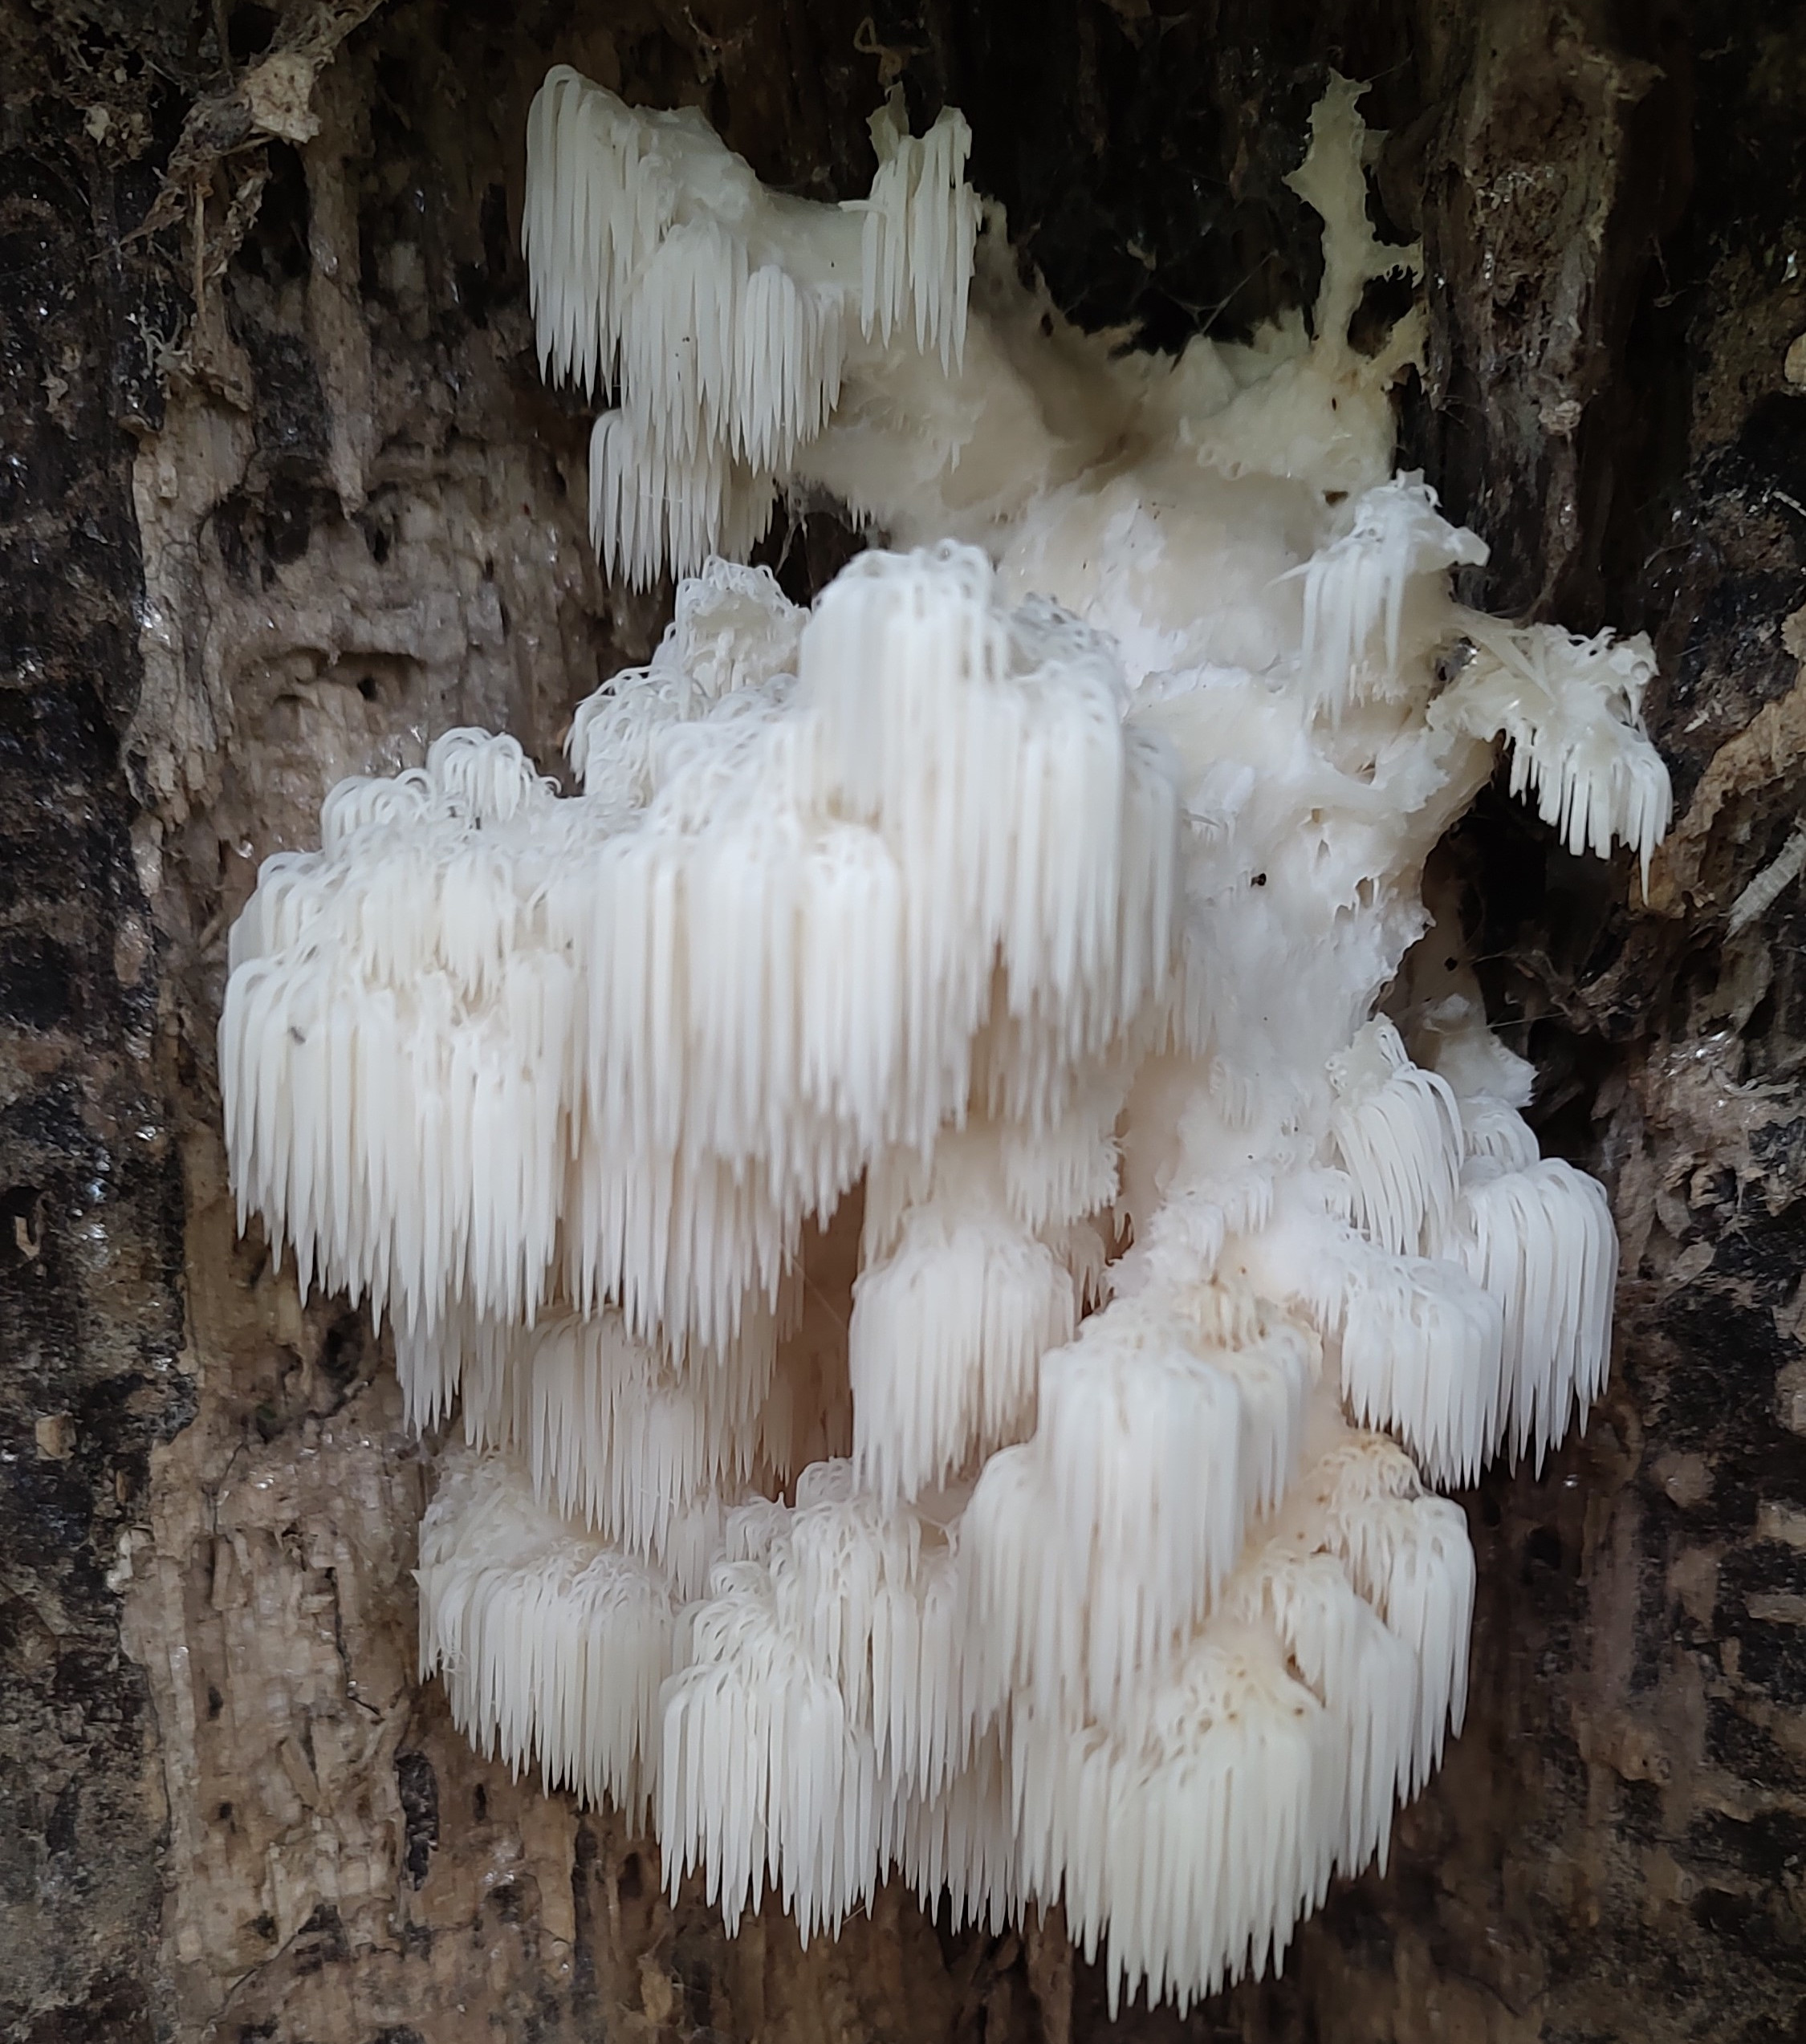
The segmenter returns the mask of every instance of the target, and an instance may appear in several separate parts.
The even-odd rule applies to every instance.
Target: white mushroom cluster
[[[620,574],[682,573],[664,644],[578,709],[565,796],[505,737],[447,732],[418,771],[333,790],[317,851],[271,859],[236,931],[220,1043],[229,1144],[241,1210],[294,1247],[303,1282],[344,1290],[391,1323],[410,1416],[424,1428],[462,1416],[420,1537],[422,1651],[479,1745],[652,1820],[673,1884],[698,1867],[730,1928],[770,1894],[809,1932],[833,1930],[893,1874],[987,1922],[1054,1901],[1121,1993],[1190,2001],[1279,1957],[1332,1877],[1385,1857],[1394,1809],[1422,1787],[1462,1713],[1475,1564],[1454,1487],[1503,1453],[1540,1460],[1599,1394],[1608,1367],[1617,1243],[1601,1189],[1538,1147],[1522,1115],[1533,1075],[1491,1034],[1458,935],[1424,906],[1425,861],[1492,771],[1495,740],[1576,850],[1649,851],[1667,822],[1667,779],[1637,719],[1648,648],[1505,626],[1459,608],[1449,577],[1485,551],[1391,462],[1388,386],[1416,342],[1409,324],[1375,357],[1345,339],[1366,279],[1413,260],[1367,226],[1354,89],[1332,90],[1296,185],[1325,219],[1326,279],[1315,320],[1159,362],[1074,335],[1027,285],[964,183],[958,116],[917,141],[884,116],[872,199],[839,209],[774,197],[693,116],[641,113],[560,70],[534,109],[526,234],[544,363],[612,393],[592,465],[598,547]],[[802,610],[742,554],[788,483],[830,489],[885,537]]]

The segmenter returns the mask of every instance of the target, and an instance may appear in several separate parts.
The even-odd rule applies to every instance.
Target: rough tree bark
[[[0,2021],[11,2038],[449,2044],[485,2036],[1028,2041],[1125,2035],[1296,2042],[1806,2039],[1806,900],[1798,883],[1735,935],[1729,911],[1795,829],[1806,765],[1806,10],[1752,0],[531,0],[506,11],[440,0],[0,0]],[[1378,1873],[1336,1891],[1275,1982],[1241,1989],[1191,2018],[1104,2014],[1100,1983],[1048,1923],[999,1940],[947,1936],[898,1896],[807,1953],[775,1918],[728,1943],[694,1900],[667,1908],[647,1847],[471,1755],[413,1673],[412,1542],[423,1472],[368,1326],[337,1306],[303,1307],[225,1199],[212,1046],[226,927],[268,851],[307,840],[319,794],[340,773],[397,765],[449,722],[503,724],[547,761],[573,701],[655,636],[661,612],[602,585],[581,533],[582,424],[535,376],[517,247],[524,108],[547,63],[567,59],[640,100],[697,102],[767,179],[823,196],[864,186],[863,117],[889,79],[972,116],[976,174],[1073,316],[1167,347],[1309,298],[1318,256],[1308,216],[1284,185],[1327,67],[1372,79],[1377,213],[1427,251],[1433,345],[1401,416],[1406,451],[1495,549],[1474,592],[1495,609],[1653,632],[1662,658],[1651,723],[1674,773],[1680,819],[1642,902],[1491,799],[1450,843],[1501,1026],[1540,1063],[1543,1140],[1607,1177],[1626,1247],[1614,1383],[1584,1443],[1467,1498],[1483,1580],[1469,1727]],[[830,570],[844,537],[819,517],[783,537],[783,574],[803,588]]]

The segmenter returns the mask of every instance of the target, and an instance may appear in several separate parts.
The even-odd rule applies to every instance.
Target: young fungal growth
[[[462,1414],[421,1534],[421,1645],[469,1735],[514,1765],[653,1821],[673,1885],[696,1867],[731,1928],[770,1892],[808,1932],[832,1930],[893,1873],[988,1924],[1056,1900],[1112,1990],[1189,2001],[1281,1955],[1332,1878],[1385,1857],[1394,1807],[1421,1789],[1462,1713],[1474,1564],[1460,1509],[1440,1495],[1502,1453],[1540,1460],[1598,1395],[1607,1369],[1616,1244],[1601,1189],[1538,1148],[1523,1115],[1532,1075],[1487,1030],[1474,977],[1423,904],[1424,862],[1492,770],[1494,742],[1575,851],[1649,852],[1667,822],[1667,778],[1637,721],[1647,646],[1507,627],[1456,607],[1449,573],[1485,554],[1391,458],[1388,385],[1417,343],[1409,321],[1376,357],[1345,338],[1366,280],[1416,259],[1372,238],[1353,87],[1331,89],[1296,186],[1324,218],[1325,281],[1316,319],[1160,361],[1080,337],[1026,284],[962,178],[966,128],[949,112],[921,140],[881,115],[872,198],[833,209],[767,194],[694,115],[645,114],[560,69],[533,110],[525,239],[547,371],[612,394],[592,458],[596,545],[616,575],[678,574],[673,623],[648,668],[617,675],[576,712],[565,798],[504,738],[448,732],[417,771],[333,790],[316,851],[271,859],[236,931],[220,1039],[228,1141],[241,1209],[294,1247],[302,1282],[343,1289],[392,1323],[408,1412],[425,1429]],[[828,490],[886,536],[802,610],[742,554],[790,484]]]

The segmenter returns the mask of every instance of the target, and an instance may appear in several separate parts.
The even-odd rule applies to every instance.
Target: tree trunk
[[[1806,2039],[1806,1132],[1802,883],[1752,916],[1745,892],[1790,843],[1805,776],[1806,320],[1806,15],[1755,0],[1609,8],[1603,0],[527,0],[507,10],[437,0],[0,0],[0,2015],[9,2038],[458,2044],[483,2037],[1033,2041],[1164,2034],[1330,2044]],[[1613,1383],[1584,1440],[1466,1497],[1482,1583],[1468,1726],[1378,1871],[1339,1886],[1271,1981],[1194,2012],[1105,2014],[1100,1979],[1047,1921],[998,1939],[945,1934],[895,1889],[829,1944],[768,1913],[730,1942],[697,1895],[664,1900],[655,1851],[469,1751],[414,1670],[413,1543],[423,1475],[380,1343],[343,1302],[303,1306],[256,1232],[240,1241],[223,1169],[213,1044],[228,928],[269,851],[311,841],[320,794],[344,773],[393,770],[452,724],[506,728],[548,764],[574,702],[654,642],[665,612],[604,584],[583,530],[584,421],[538,378],[518,247],[525,108],[548,63],[563,59],[640,101],[698,104],[767,181],[822,197],[864,189],[864,116],[899,77],[917,112],[958,103],[976,131],[973,173],[1072,317],[1169,348],[1311,299],[1319,259],[1311,214],[1284,185],[1328,68],[1367,79],[1384,231],[1425,245],[1432,343],[1401,414],[1403,453],[1494,548],[1470,594],[1500,612],[1652,632],[1662,660],[1649,717],[1675,778],[1678,823],[1649,885],[1570,859],[1527,813],[1491,794],[1450,842],[1499,1023],[1540,1065],[1542,1140],[1606,1178],[1625,1246]],[[795,594],[831,572],[846,538],[823,514],[772,548]]]

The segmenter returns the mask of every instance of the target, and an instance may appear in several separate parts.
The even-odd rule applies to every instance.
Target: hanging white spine
[[[1476,1282],[1497,1298],[1504,1315],[1504,1420],[1514,1462],[1529,1453],[1539,1473],[1548,1449],[1576,1422],[1584,1429],[1588,1411],[1602,1390],[1609,1367],[1613,1302],[1617,1266],[1617,1242],[1605,1196],[1598,1183],[1560,1160],[1546,1160],[1516,1172],[1473,1167],[1450,1227],[1443,1253],[1460,1261]]]
[[[630,1813],[642,1810],[653,1790],[659,1756],[659,1693],[677,1657],[679,1623],[670,1587],[654,1569],[521,1501],[519,1477],[502,1458],[448,1457],[420,1532],[421,1664],[424,1673],[438,1672],[448,1688],[454,1723],[476,1745],[522,1772],[536,1758],[544,1786],[571,1788],[593,1805],[607,1799]]]
[[[637,587],[698,570],[710,554],[744,555],[764,532],[775,496],[774,479],[825,429],[840,401],[854,323],[881,353],[907,333],[947,372],[962,359],[978,223],[978,200],[963,180],[970,133],[957,111],[944,111],[923,138],[912,139],[889,113],[872,123],[878,166],[870,197],[834,211],[775,203],[694,114],[643,112],[561,65],[549,73],[530,111],[523,236],[542,372],[592,392],[613,391],[618,408],[597,417],[590,447],[591,538],[605,567]]]
[[[1608,857],[1614,843],[1624,843],[1635,852],[1645,888],[1653,852],[1671,820],[1672,796],[1668,770],[1642,728],[1640,706],[1656,664],[1646,636],[1619,641],[1608,631],[1588,639],[1546,624],[1515,628],[1474,613],[1463,613],[1466,632],[1476,650],[1468,670],[1430,714],[1441,727],[1487,738],[1502,735],[1511,750],[1511,792],[1535,796],[1542,819],[1557,828],[1570,851]]]

